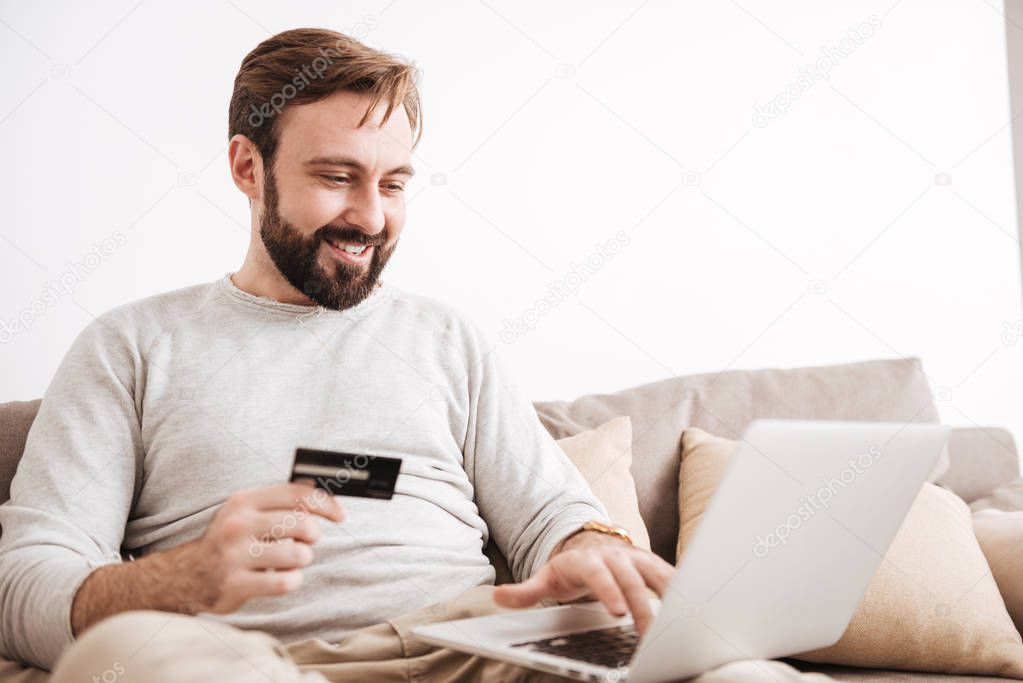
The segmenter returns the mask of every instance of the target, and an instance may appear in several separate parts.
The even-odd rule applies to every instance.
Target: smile
[[[326,239],[325,242],[333,254],[341,260],[353,264],[360,265],[369,261],[372,255],[374,247],[363,244],[358,244],[342,242]]]

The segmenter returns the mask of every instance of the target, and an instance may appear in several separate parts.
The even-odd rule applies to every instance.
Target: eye
[[[332,183],[337,184],[341,184],[350,182],[350,177],[345,176],[324,175],[323,178]]]
[[[400,192],[404,191],[404,186],[399,183],[390,183],[385,185],[386,189],[392,192]]]

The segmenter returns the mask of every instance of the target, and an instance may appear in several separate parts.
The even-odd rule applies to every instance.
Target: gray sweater
[[[541,568],[555,544],[587,519],[607,519],[605,510],[537,418],[531,403],[499,360],[498,351],[475,324],[447,305],[384,283],[356,307],[343,311],[282,303],[243,292],[226,275],[221,279],[132,302],[100,316],[74,341],[45,394],[12,485],[10,501],[0,507],[0,648],[5,656],[49,669],[72,640],[69,611],[78,586],[96,567],[172,547],[201,536],[220,504],[237,489],[286,482],[296,446],[401,457],[404,461],[392,501],[343,498],[349,518],[341,524],[326,522],[300,589],[288,595],[250,600],[240,611],[219,618],[238,627],[264,630],[286,642],[314,637],[336,642],[346,633],[494,581],[494,572],[482,550],[489,538],[504,552],[517,581]]]

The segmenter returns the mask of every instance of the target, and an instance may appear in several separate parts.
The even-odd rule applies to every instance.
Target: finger
[[[606,560],[608,566],[626,600],[638,633],[644,633],[652,619],[653,615],[644,579],[636,567],[630,553],[610,553]]]
[[[606,563],[598,560],[590,564],[579,566],[581,571],[580,582],[585,584],[599,601],[605,606],[609,613],[616,616],[624,616],[628,611],[628,603],[614,575]]]
[[[225,591],[239,596],[244,600],[257,597],[281,595],[293,591],[301,585],[303,578],[301,570],[295,569],[284,571],[268,571],[245,569],[238,569],[230,575],[224,585]]]
[[[322,535],[322,530],[317,519],[304,512],[257,512],[249,517],[250,535],[260,542],[269,543],[289,538],[309,544],[315,543]]]
[[[540,572],[523,582],[515,584],[503,584],[496,587],[493,596],[494,601],[499,605],[512,608],[520,608],[532,606],[550,594],[545,575],[548,569],[544,567]]]
[[[346,512],[338,499],[322,489],[301,483],[287,483],[244,491],[240,494],[245,501],[262,510],[287,509],[301,509],[313,514],[319,515],[336,522],[343,521]]]
[[[636,560],[636,565],[647,585],[662,599],[667,592],[675,572],[674,567],[655,554],[645,552],[633,556]]]
[[[281,570],[298,569],[310,565],[314,558],[313,549],[306,543],[290,540],[261,544],[261,549],[250,548],[252,558],[247,566],[252,569],[268,569]]]

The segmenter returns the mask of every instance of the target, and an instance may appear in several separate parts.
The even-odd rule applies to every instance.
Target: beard
[[[265,189],[264,208],[260,221],[260,234],[266,250],[279,271],[293,287],[324,308],[342,310],[356,306],[372,293],[381,273],[389,260],[398,242],[385,248],[386,234],[368,235],[354,226],[328,224],[321,227],[308,237],[281,217],[276,182],[272,169],[265,171]],[[327,239],[373,247],[370,263],[363,265],[350,264],[331,256],[333,272],[320,264],[319,255],[322,246]]]

